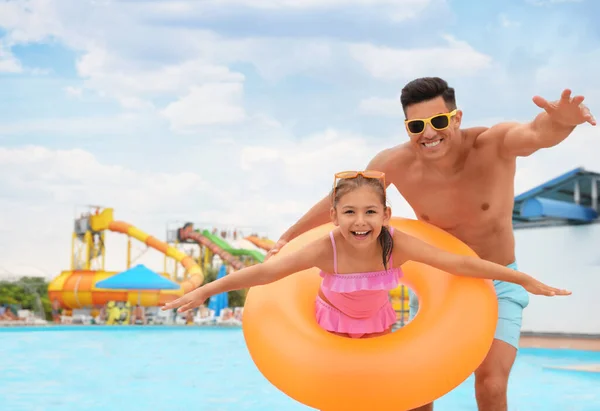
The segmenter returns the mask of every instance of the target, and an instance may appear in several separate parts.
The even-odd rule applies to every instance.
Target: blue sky
[[[483,2],[442,0],[232,0],[220,1],[0,0],[0,191],[0,265],[10,272],[28,272],[34,266],[51,276],[68,265],[71,222],[75,205],[92,203],[115,207],[117,216],[161,237],[167,221],[176,219],[257,228],[275,238],[327,192],[333,171],[363,167],[377,151],[406,140],[398,96],[405,82],[423,75],[440,75],[455,87],[466,125],[487,125],[506,120],[529,121],[540,111],[530,100],[536,94],[555,100],[565,86],[586,97],[586,102],[597,116],[600,105],[600,31],[594,19],[600,11],[600,5],[591,0],[496,0]],[[520,161],[516,183],[518,192],[577,166],[600,170],[595,154],[600,147],[597,130],[583,125],[563,145]],[[412,216],[412,212],[396,192],[391,197],[394,214]],[[117,270],[124,251],[118,244],[107,260]]]

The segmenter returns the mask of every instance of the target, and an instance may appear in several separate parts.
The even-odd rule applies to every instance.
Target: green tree
[[[28,309],[38,313],[42,311],[47,319],[51,319],[51,304],[48,298],[47,290],[48,286],[48,282],[43,278],[39,277],[23,277],[15,281],[0,281],[0,304],[10,305],[13,311],[20,309]]]

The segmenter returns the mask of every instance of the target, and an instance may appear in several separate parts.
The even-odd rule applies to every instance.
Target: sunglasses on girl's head
[[[413,134],[419,134],[423,132],[425,128],[426,124],[430,124],[432,128],[438,131],[443,130],[449,127],[450,123],[450,118],[456,114],[457,108],[451,112],[447,113],[438,114],[426,119],[415,119],[405,120],[405,124],[409,132]]]
[[[385,173],[379,171],[371,170],[365,170],[363,171],[344,171],[336,173],[334,177],[337,179],[348,179],[357,178],[359,175],[365,178],[385,179]]]
[[[350,179],[357,178],[359,175],[365,178],[370,179],[378,179],[382,180],[384,187],[386,187],[385,182],[385,173],[379,171],[371,170],[366,170],[362,171],[344,171],[335,173],[334,178],[333,192],[333,196],[335,199],[336,183],[337,179]]]

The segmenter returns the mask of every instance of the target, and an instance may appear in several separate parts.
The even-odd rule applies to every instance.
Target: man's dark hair
[[[408,107],[415,104],[433,99],[440,96],[442,97],[448,109],[452,110],[456,109],[455,92],[453,88],[449,87],[446,81],[438,77],[424,77],[422,78],[418,78],[406,84],[402,90],[400,100],[405,114]]]

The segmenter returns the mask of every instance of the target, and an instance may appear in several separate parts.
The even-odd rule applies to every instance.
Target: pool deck
[[[586,337],[549,336],[531,336],[525,335],[520,338],[520,347],[536,348],[569,349],[584,350],[595,351],[600,351],[600,336]]]
[[[600,373],[600,364],[582,365],[577,365],[555,366],[546,366],[545,368],[561,370],[574,371],[585,372],[596,373]]]
[[[541,336],[522,336],[520,342],[520,347],[560,349],[570,349],[594,351],[600,351],[600,337],[588,337],[584,338],[555,336],[551,337]],[[579,364],[556,366],[546,366],[545,368],[560,370],[596,373],[600,373],[600,363],[596,364]]]

